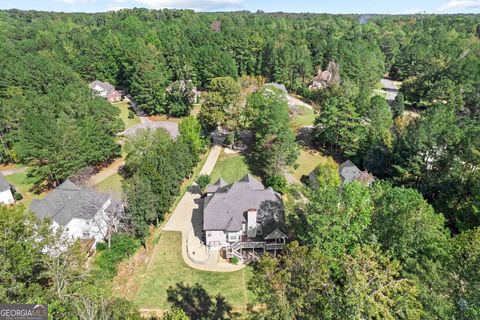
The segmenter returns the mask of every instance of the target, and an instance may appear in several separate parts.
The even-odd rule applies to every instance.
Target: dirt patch
[[[119,158],[118,158],[106,167],[103,168],[99,171],[93,175],[87,180],[86,184],[90,186],[93,186],[97,184],[112,175],[118,172],[125,163],[125,159],[123,157]]]
[[[164,115],[153,115],[146,117],[151,121],[153,122],[162,121],[177,123],[180,123],[182,120],[182,118],[169,117]]]

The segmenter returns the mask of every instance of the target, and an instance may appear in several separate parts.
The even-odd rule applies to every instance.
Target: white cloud
[[[423,13],[424,11],[423,9],[417,8],[412,8],[407,10],[406,11],[405,9],[404,14],[416,14]]]
[[[107,11],[118,11],[124,9],[131,9],[130,7],[118,6],[110,5],[107,9]]]
[[[222,9],[231,8],[240,8],[243,4],[243,0],[136,0],[136,2],[147,5],[151,8],[157,8],[155,9],[164,8],[181,8],[192,9],[200,11],[218,10]]]
[[[70,4],[81,3],[93,2],[96,0],[59,0],[59,1]]]
[[[480,8],[480,0],[452,0],[443,5],[437,10],[440,12],[459,12],[466,9],[473,9]]]

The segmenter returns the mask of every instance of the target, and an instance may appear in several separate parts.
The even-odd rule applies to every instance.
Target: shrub
[[[232,264],[237,265],[238,265],[240,261],[238,257],[234,256],[230,259],[230,260]]]
[[[196,181],[198,185],[202,192],[203,193],[206,187],[207,186],[209,185],[211,181],[211,177],[208,175],[199,175]]]
[[[134,114],[132,110],[129,110],[128,115],[128,119],[133,119],[134,118]]]
[[[114,277],[117,271],[118,265],[120,262],[134,254],[135,251],[139,248],[141,244],[139,240],[128,234],[116,234],[112,236],[110,250],[106,243],[97,243],[97,255],[93,264],[98,268],[100,275],[109,278]]]
[[[271,187],[276,191],[281,193],[285,193],[287,189],[287,182],[284,176],[280,174],[275,174],[271,175],[266,176],[266,184]]]
[[[13,196],[15,201],[19,201],[23,199],[23,197],[20,193],[16,192],[14,192]]]

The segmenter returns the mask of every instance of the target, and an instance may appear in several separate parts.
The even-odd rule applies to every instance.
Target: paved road
[[[244,265],[218,264],[218,251],[213,251],[209,252],[200,238],[202,229],[202,210],[201,205],[203,200],[198,192],[187,191],[178,204],[163,229],[167,231],[178,231],[182,232],[182,255],[185,262],[192,268],[206,271],[223,272],[230,272],[238,270],[244,267]],[[222,149],[220,146],[214,146],[211,151],[202,169],[199,174],[210,174],[216,163]],[[188,253],[187,250],[187,242],[188,244]],[[195,185],[191,189],[195,189]]]
[[[394,101],[396,97],[398,94],[398,89],[394,82],[388,79],[384,78],[380,80],[382,81],[381,82],[384,88],[384,89],[387,93],[386,101]]]
[[[130,137],[135,135],[139,130],[146,129],[150,129],[155,130],[161,128],[165,129],[169,133],[171,137],[175,139],[179,134],[179,126],[177,123],[165,121],[156,121],[154,122],[145,117],[140,117],[142,123],[133,126],[126,129],[123,133],[123,135]]]

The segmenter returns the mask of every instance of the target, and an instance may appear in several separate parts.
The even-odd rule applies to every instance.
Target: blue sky
[[[359,0],[231,0],[0,0],[0,9],[11,9],[9,8],[44,10],[48,11],[85,12],[93,12],[115,10],[122,8],[142,7],[149,8],[186,8],[202,11],[247,10],[252,11],[262,10],[268,12],[282,11],[287,12],[352,13],[398,13],[402,14],[423,12],[430,13],[480,13],[480,0]]]

